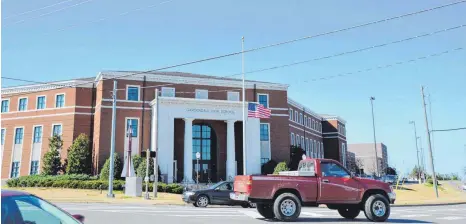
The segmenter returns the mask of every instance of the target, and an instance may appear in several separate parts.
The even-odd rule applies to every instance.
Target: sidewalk
[[[128,197],[124,195],[122,191],[114,191],[115,198],[107,198],[107,193],[106,189],[101,192],[98,190],[67,189],[57,188],[10,188],[8,189],[28,192],[49,201],[54,202],[86,203],[104,203],[127,204],[137,204],[158,205],[162,204],[167,205],[182,205],[186,204],[182,200],[181,195],[177,194],[173,194],[165,193],[158,192],[156,200],[153,197],[153,193],[149,191],[151,200],[146,200],[142,197]]]

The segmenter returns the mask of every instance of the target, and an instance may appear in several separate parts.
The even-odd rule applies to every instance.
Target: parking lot
[[[103,204],[94,204],[58,204],[63,208],[73,214],[81,214],[86,216],[86,223],[129,223],[136,224],[154,223],[154,221],[165,223],[220,223],[224,224],[243,223],[259,223],[276,222],[272,220],[265,220],[257,213],[255,209],[246,209],[239,207],[212,206],[205,208],[196,208],[190,205],[184,206],[113,205]],[[393,207],[390,218],[387,223],[466,223],[466,205],[462,205],[436,206],[410,207]],[[362,212],[355,221],[348,221],[340,217],[337,211],[330,210],[325,208],[303,208],[298,222],[309,223],[319,222],[320,223],[351,223],[368,222]]]

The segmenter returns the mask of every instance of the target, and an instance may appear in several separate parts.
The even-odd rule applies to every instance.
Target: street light
[[[417,160],[417,166],[420,171],[421,169],[419,162],[419,151],[417,141],[418,137],[417,136],[416,126],[415,121],[409,121],[409,124],[413,124],[414,128],[414,134],[416,146]],[[421,179],[421,175],[422,171],[418,173],[419,182],[420,184],[422,180]]]
[[[373,102],[375,99],[375,97],[370,97],[372,112],[373,129],[374,143],[375,157],[376,171],[376,175],[379,176],[378,157],[377,152],[377,150],[376,136],[375,127],[374,110],[373,106]]]

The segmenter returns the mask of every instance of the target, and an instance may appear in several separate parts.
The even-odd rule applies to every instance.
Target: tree
[[[289,169],[292,170],[297,170],[299,165],[299,163],[302,159],[302,157],[305,153],[305,151],[301,148],[297,146],[291,146],[290,149],[290,162],[288,165]]]
[[[357,171],[358,174],[362,174],[363,173],[364,165],[363,160],[360,158],[356,158],[355,160],[355,164]]]
[[[57,175],[62,168],[60,154],[59,149],[61,149],[63,145],[63,141],[59,135],[54,135],[53,137],[49,138],[49,151],[44,154],[43,164],[42,169],[42,174],[47,175]]]
[[[135,167],[136,175],[139,177],[145,177],[146,175],[147,165],[147,159],[145,158],[140,157],[141,159],[141,160],[138,165],[138,167],[136,167],[136,165],[134,165]],[[150,158],[149,161],[149,170],[148,168],[149,173],[148,176],[150,176],[154,174],[154,163],[152,158]]]
[[[397,175],[397,173],[396,169],[391,167],[387,167],[385,171],[385,174],[388,175]]]
[[[88,136],[84,134],[80,134],[73,142],[73,143],[68,150],[67,164],[66,169],[66,174],[91,174],[92,161],[91,152],[89,145],[89,140]]]
[[[262,165],[261,169],[261,173],[262,175],[273,174],[274,172],[275,167],[277,166],[277,162],[273,160],[269,160],[269,161]]]
[[[415,178],[419,178],[422,172],[422,168],[421,167],[416,165],[413,169],[410,174],[411,177]]]
[[[120,158],[116,152],[114,155],[114,178],[119,179],[121,173],[123,168],[122,166],[122,162]],[[102,168],[100,175],[100,179],[103,180],[108,180],[109,176],[110,168],[110,158],[108,158]]]

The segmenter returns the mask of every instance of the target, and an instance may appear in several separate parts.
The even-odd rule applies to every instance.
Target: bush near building
[[[91,150],[89,146],[89,140],[88,136],[84,134],[80,134],[73,142],[73,144],[69,147],[68,152],[67,158],[66,173],[69,174],[91,174],[92,161]]]
[[[117,179],[121,179],[121,175],[123,167],[122,161],[121,160],[117,153],[115,153],[114,156],[114,178]],[[101,170],[100,177],[101,180],[108,180],[109,176],[110,168],[110,158],[108,158],[104,164],[104,165]]]
[[[43,163],[41,173],[45,175],[56,175],[62,170],[62,166],[61,161],[59,149],[61,149],[63,145],[63,141],[60,136],[56,135],[52,136],[54,137],[49,138],[49,151],[44,154]]]
[[[83,175],[57,175],[53,176],[49,175],[33,175],[29,176],[24,176],[8,180],[6,183],[8,187],[41,187],[62,188],[85,189],[98,189],[106,190],[108,187],[108,181],[99,179],[95,176]],[[183,191],[183,186],[179,184],[172,184],[158,183],[157,190],[158,188],[158,192],[164,192],[168,193],[181,194]],[[114,180],[113,185],[113,190],[123,190],[125,184],[125,180]],[[153,191],[153,185],[152,182],[149,186],[149,191]],[[143,189],[145,189],[145,185],[143,185]]]

